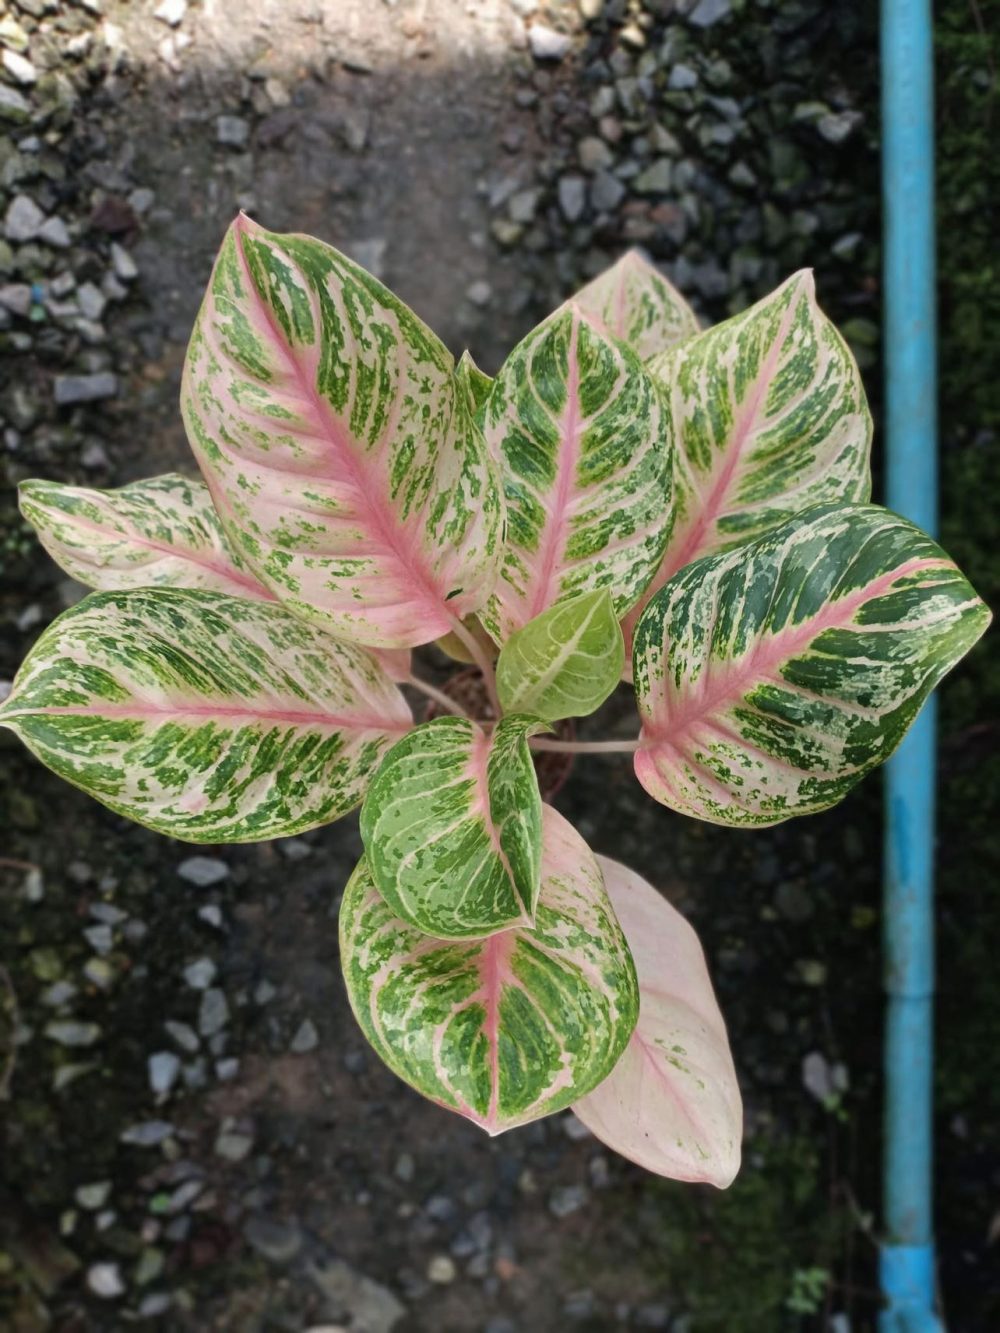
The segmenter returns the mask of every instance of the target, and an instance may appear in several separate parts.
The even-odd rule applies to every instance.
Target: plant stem
[[[454,715],[464,717],[468,716],[464,709],[441,690],[428,682],[411,674],[406,680],[407,683],[434,701],[447,712]]]
[[[529,740],[530,747],[540,751],[575,754],[597,754],[634,753],[641,748],[642,742],[640,738],[623,740],[587,741],[564,741],[534,737]]]
[[[465,626],[459,618],[455,617],[452,622],[452,629],[455,635],[467,650],[474,664],[481,671],[488,699],[498,719],[502,714],[497,694],[495,674],[493,665],[485,651],[474,635]]]

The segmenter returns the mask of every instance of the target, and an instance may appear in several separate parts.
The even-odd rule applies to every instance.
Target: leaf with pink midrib
[[[700,944],[692,927],[651,885],[625,866],[602,856],[598,858],[607,891],[635,960],[640,992],[639,1018],[628,1047],[610,1075],[589,1095],[573,1104],[574,1113],[605,1145],[650,1171],[674,1179],[728,1187],[740,1167],[742,1129],[742,1105],[724,1022],[715,998]]]
[[[746,546],[692,563],[672,578],[648,606],[637,628],[633,667],[642,728],[634,769],[649,794],[680,812],[725,825],[764,825],[829,807],[893,752],[931,689],[981,635],[990,615],[968,583],[936,543],[907,521],[874,506],[841,505],[814,508]]]
[[[277,603],[177,587],[96,593],[60,617],[36,642],[0,711],[0,725],[10,726],[46,765],[117,812],[158,831],[194,842],[254,841],[297,833],[337,818],[358,804],[385,753],[413,724],[405,700],[367,651],[338,641],[297,619]]]
[[[480,618],[498,643],[551,607],[581,593],[607,589],[620,616],[637,600],[659,563],[670,527],[671,457],[660,391],[633,351],[604,331],[574,303],[557,310],[514,349],[494,381],[482,413],[486,438],[500,465],[508,512],[507,548],[495,590]]]
[[[39,480],[23,481],[19,488],[19,505],[51,557],[70,575],[94,590],[107,591],[149,586],[198,588],[261,600],[274,600],[273,594],[240,564],[221,527],[205,484],[173,473],[104,491]]]
[[[340,919],[341,960],[352,1008],[369,1041],[389,1067],[423,1095],[469,1118],[494,1134],[561,1109],[599,1083],[616,1063],[634,1027],[639,1002],[633,963],[605,892],[597,862],[577,832],[549,806],[544,808],[541,886],[534,927],[516,927],[479,940],[435,940],[396,917],[377,890],[363,859],[345,890]]]
[[[323,624],[344,638],[377,647],[409,648],[442,635],[483,603],[494,581],[502,526],[502,503],[493,466],[448,351],[404,305],[350,260],[310,237],[270,234],[241,215],[226,237],[189,347],[181,399],[188,433],[228,536],[263,583],[298,614]]]
[[[627,343],[645,364],[677,343],[699,332],[698,319],[684,298],[661,273],[635,250],[631,250],[575,294],[573,301],[612,336]]]
[[[675,524],[660,567],[623,626],[628,643],[643,609],[672,575],[692,561],[758,537],[794,514],[821,503],[866,501],[870,494],[869,456],[872,427],[859,370],[846,343],[818,306],[811,272],[803,269],[750,309],[652,358],[648,368],[663,385],[675,446]]]

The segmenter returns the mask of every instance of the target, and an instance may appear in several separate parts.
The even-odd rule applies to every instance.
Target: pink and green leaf
[[[527,738],[547,726],[537,718],[509,714],[488,734],[468,719],[452,716],[438,718],[415,728],[389,751],[367,794],[361,816],[361,831],[371,876],[392,911],[419,930],[441,938],[480,937],[516,924],[532,924],[539,890],[542,825],[542,805]]]
[[[572,300],[611,336],[627,343],[645,364],[674,345],[698,333],[699,325],[696,315],[679,291],[635,250],[631,251],[577,292]]]
[[[642,727],[634,771],[649,794],[677,811],[723,825],[766,825],[831,807],[896,748],[930,691],[983,634],[991,615],[968,582],[935,542],[907,521],[877,506],[822,506],[792,519],[753,543],[688,565],[671,579],[647,607],[636,630],[633,669]]]
[[[482,605],[494,585],[503,527],[503,504],[496,473],[448,351],[411,311],[370,275],[334,249],[308,236],[271,234],[240,215],[225,238],[187,353],[181,403],[188,434],[228,537],[257,577],[293,611],[346,639],[377,647],[404,648],[432,641]]]
[[[19,488],[20,509],[53,559],[73,578],[96,590],[116,590],[148,586],[198,588],[269,601],[274,597],[243,565],[224,535],[206,486],[176,474],[167,474],[104,491],[39,480],[23,481]]]
[[[378,891],[363,859],[345,890],[340,917],[341,960],[351,1005],[366,1036],[387,1066],[419,1092],[495,1134],[557,1111],[578,1100],[604,1079],[617,1062],[636,1024],[639,992],[631,956],[604,889],[598,864],[578,833],[549,806],[543,812],[541,887],[534,927],[516,927],[473,942],[431,938],[397,917]]]
[[[508,510],[507,546],[499,580],[481,619],[498,643],[560,601],[607,587],[620,616],[634,604],[658,567],[669,534],[671,519],[671,461],[668,431],[660,389],[630,348],[603,333],[577,305],[562,306],[515,348],[495,380],[483,413],[486,437],[500,464]]]
[[[609,1076],[592,1092],[572,1106],[575,1113],[604,1144],[645,1169],[673,1179],[727,1187],[738,1172],[741,1157],[742,1103],[725,1027],[714,993],[702,949],[693,928],[659,892],[628,867],[604,857],[597,857],[608,894],[635,961],[640,995],[638,1022],[625,1051]]]
[[[798,512],[821,503],[868,501],[870,494],[869,458],[872,426],[859,370],[846,343],[817,305],[812,273],[804,269],[748,310],[656,356],[648,367],[664,386],[675,455],[675,522],[660,568],[625,625],[628,636],[646,604],[672,575],[694,560],[759,536]]]
[[[194,842],[244,842],[291,835],[335,819],[357,806],[386,751],[413,723],[405,701],[368,652],[333,639],[294,617],[278,604],[181,589],[140,589],[95,594],[57,619],[34,645],[0,711],[0,724],[13,730],[45,765],[113,810],[161,833]]]

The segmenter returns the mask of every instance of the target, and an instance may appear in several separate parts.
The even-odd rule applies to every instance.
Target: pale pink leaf
[[[678,1180],[729,1186],[740,1167],[743,1109],[725,1027],[713,990],[702,950],[692,926],[649,883],[623,865],[605,857],[598,857],[605,885],[635,961],[640,991],[639,1021],[625,1051],[612,1073],[592,1092],[574,1104],[574,1112],[604,1144],[648,1170]]]

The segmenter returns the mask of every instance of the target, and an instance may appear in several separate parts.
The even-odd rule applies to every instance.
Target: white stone
[[[569,52],[573,44],[571,36],[558,32],[544,24],[535,23],[529,31],[529,43],[532,54],[537,60],[557,61],[562,60]]]

